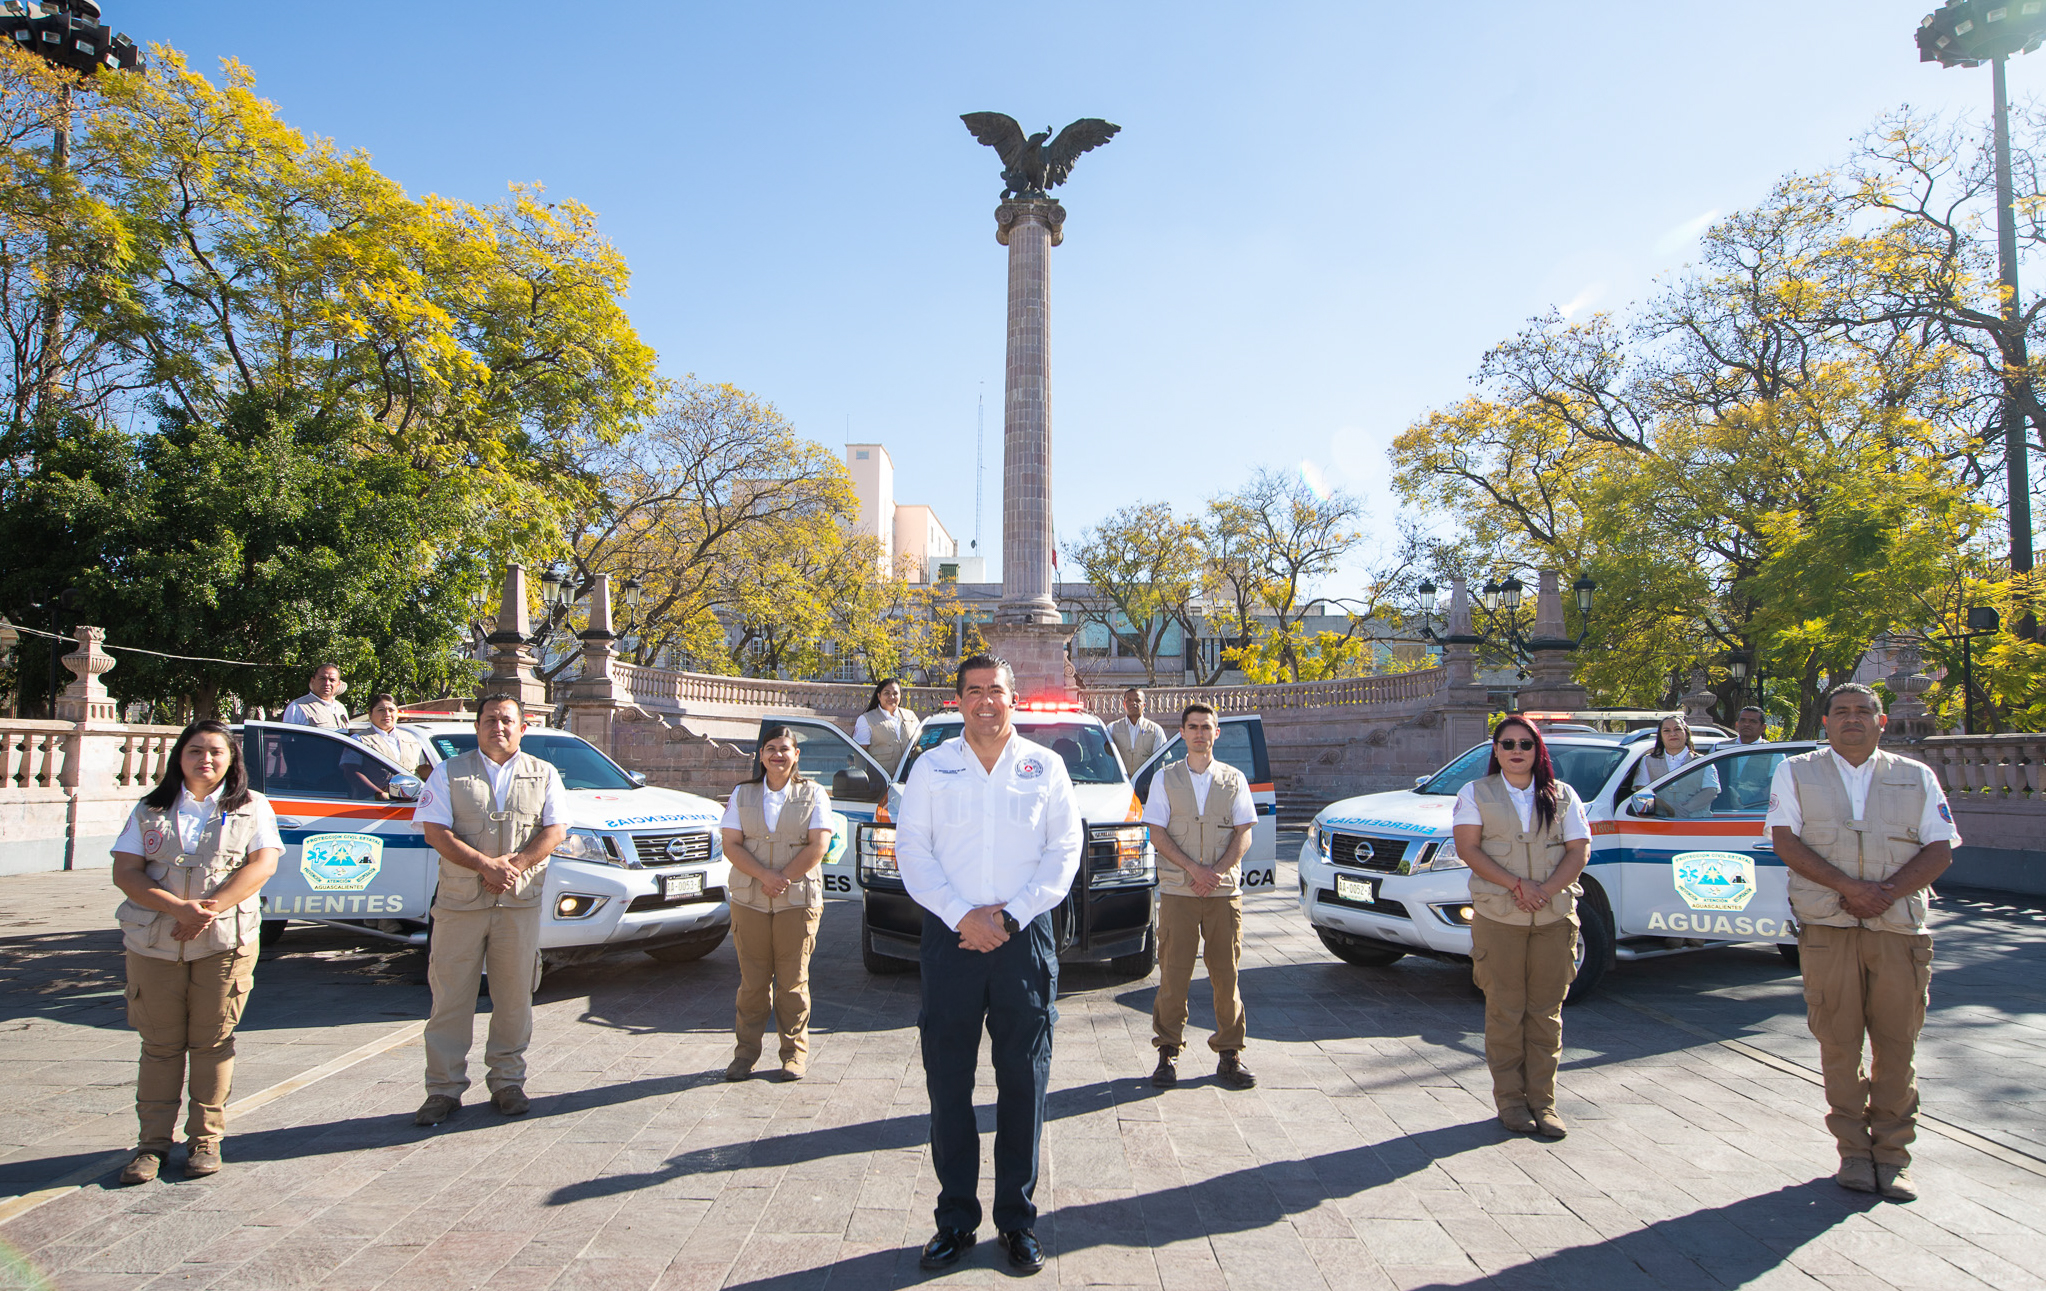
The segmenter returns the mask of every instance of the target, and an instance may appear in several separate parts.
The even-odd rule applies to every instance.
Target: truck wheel
[[[861,949],[863,964],[867,972],[874,975],[896,975],[916,970],[919,966],[916,962],[895,957],[877,951],[873,945],[871,928],[863,922],[861,936]]]
[[[1800,946],[1796,943],[1778,943],[1775,947],[1781,956],[1792,969],[1801,971]]]
[[[289,921],[284,919],[266,919],[261,922],[259,930],[259,950],[271,950],[281,941]]]
[[[648,949],[644,952],[658,961],[666,963],[687,963],[699,960],[719,947],[725,940],[729,931],[729,926],[719,926],[713,929],[698,932],[668,945]]]
[[[1577,1003],[1595,989],[1614,960],[1615,936],[1611,917],[1600,900],[1584,900],[1579,903],[1578,911],[1580,924],[1578,942],[1579,961],[1576,976],[1565,998],[1566,1003]]]
[[[1317,926],[1316,931],[1325,948],[1343,962],[1361,967],[1384,967],[1404,958],[1407,952],[1388,944],[1353,936]]]
[[[1157,950],[1155,929],[1147,929],[1144,946],[1140,951],[1129,955],[1112,958],[1109,962],[1110,970],[1118,974],[1136,978],[1147,978],[1156,967]]]

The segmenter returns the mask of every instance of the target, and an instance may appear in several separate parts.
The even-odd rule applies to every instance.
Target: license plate
[[[701,896],[704,889],[703,875],[699,873],[688,873],[684,874],[669,874],[660,876],[662,899],[670,900]]]
[[[1336,893],[1340,899],[1370,904],[1375,901],[1374,885],[1371,880],[1344,875],[1336,875]]]

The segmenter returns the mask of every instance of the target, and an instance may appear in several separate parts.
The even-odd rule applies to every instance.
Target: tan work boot
[[[1836,1183],[1843,1188],[1858,1192],[1873,1193],[1878,1191],[1875,1162],[1869,1156],[1842,1157],[1840,1166],[1834,1178]]]
[[[1158,1061],[1150,1080],[1154,1087],[1165,1088],[1176,1087],[1177,1077],[1175,1063],[1180,1050],[1177,1046],[1160,1046],[1158,1050]]]
[[[188,1178],[200,1178],[218,1173],[223,1166],[219,1143],[207,1142],[190,1144],[183,1174]]]
[[[440,1124],[454,1114],[459,1109],[459,1100],[448,1096],[435,1094],[427,1097],[415,1114],[414,1122],[417,1126],[428,1127]]]
[[[1498,1118],[1502,1126],[1509,1131],[1516,1134],[1533,1134],[1537,1128],[1536,1119],[1525,1105],[1515,1105],[1498,1109]]]
[[[1559,1140],[1567,1136],[1567,1127],[1558,1114],[1552,1109],[1533,1113],[1534,1130],[1537,1135],[1546,1139]]]
[[[776,1078],[782,1082],[792,1082],[802,1080],[806,1074],[806,1060],[801,1056],[783,1058]]]
[[[159,1176],[163,1163],[163,1154],[150,1150],[138,1150],[120,1172],[119,1185],[130,1186],[155,1181]]]
[[[739,1057],[735,1057],[725,1070],[724,1079],[729,1082],[735,1082],[747,1080],[753,1069],[754,1059]]]
[[[1895,1165],[1884,1163],[1875,1163],[1874,1170],[1877,1189],[1884,1198],[1895,1201],[1915,1201],[1919,1195],[1907,1165]]]

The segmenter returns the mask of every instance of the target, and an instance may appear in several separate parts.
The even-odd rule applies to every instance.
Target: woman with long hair
[[[1560,1139],[1568,1132],[1556,1109],[1556,1075],[1561,1053],[1561,1006],[1576,971],[1578,878],[1586,863],[1590,831],[1583,806],[1572,787],[1557,778],[1542,735],[1524,717],[1506,716],[1495,727],[1487,775],[1460,790],[1453,810],[1454,848],[1471,870],[1473,978],[1486,997],[1485,1042],[1499,1120],[1510,1131]]]
[[[725,1074],[727,1080],[746,1080],[761,1054],[770,1005],[779,1031],[780,1080],[799,1080],[806,1071],[810,1006],[808,970],[822,907],[822,886],[817,872],[832,834],[830,799],[822,787],[799,774],[800,748],[788,727],[770,725],[761,734],[755,776],[732,791],[722,823],[723,850],[731,868],[728,886],[733,941],[742,974],[736,997],[735,1054]]]
[[[1634,791],[1639,791],[1687,765],[1698,756],[1692,731],[1686,719],[1679,714],[1662,718],[1652,749],[1640,762],[1633,780]],[[1658,813],[1667,816],[1692,816],[1707,810],[1721,788],[1717,767],[1708,765],[1698,777],[1658,800]]]
[[[915,744],[921,728],[920,720],[902,704],[903,687],[899,678],[886,678],[873,689],[868,708],[855,720],[854,741],[867,749],[890,776],[894,775],[904,752]]]
[[[185,1175],[192,1178],[219,1172],[234,1056],[234,1033],[251,989],[261,926],[260,889],[273,873],[283,847],[274,812],[264,796],[249,789],[240,743],[225,723],[209,719],[189,724],[174,743],[163,780],[139,801],[113,847],[112,880],[128,898],[117,910],[125,948],[128,1018],[142,1038],[136,1100],[139,1145],[119,1178],[124,1185],[156,1180],[172,1147],[181,1097],[187,1102]]]

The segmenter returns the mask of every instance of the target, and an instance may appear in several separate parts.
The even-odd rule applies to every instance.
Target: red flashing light
[[[1071,712],[1076,713],[1084,711],[1082,704],[1077,701],[1066,700],[1034,699],[1019,702],[1016,706],[1016,711],[1031,712]]]

